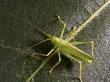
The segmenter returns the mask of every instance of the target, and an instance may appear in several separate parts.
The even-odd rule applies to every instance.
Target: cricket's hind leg
[[[58,62],[50,69],[49,73],[51,73],[53,69],[59,65],[61,61],[61,56],[59,52],[58,55],[59,58]]]
[[[44,40],[28,48],[24,50],[21,50],[21,48],[20,43],[18,47],[19,48],[15,48],[5,45],[4,44],[3,40],[1,41],[0,46],[1,47],[5,48],[10,49],[16,52],[27,55],[28,56],[30,56],[34,58],[40,59],[43,60],[41,58],[33,54],[31,56],[28,52],[27,54],[27,51],[36,46],[43,42],[45,42],[49,40],[50,39],[45,39],[47,40]],[[19,55],[17,55],[17,56],[11,59],[5,64],[3,66],[2,65],[0,69],[2,69],[7,65],[14,61],[15,60],[19,57],[21,56]],[[41,53],[37,53],[35,54],[39,54]]]
[[[48,53],[45,55],[45,54],[33,53],[32,55],[34,56],[36,54],[42,56],[48,56],[54,51],[54,48],[53,48],[48,52],[50,53]]]
[[[80,82],[84,82],[82,80],[82,71],[83,67],[82,62],[74,58],[74,60],[80,64],[80,68],[79,71],[80,69],[79,74],[79,78]]]
[[[4,41],[2,40],[0,44],[0,48],[4,48],[9,49],[18,53],[22,53],[20,54],[24,55],[22,54],[29,55],[28,53],[23,51],[22,49],[21,51],[21,48],[20,43],[18,47],[18,48],[11,47],[6,45],[4,45]],[[21,56],[22,55],[16,55],[16,57],[14,57],[8,60],[8,62],[7,62],[0,67],[0,71],[3,70],[4,67],[9,64],[16,60],[17,58]]]
[[[34,48],[40,44],[44,42],[46,42],[50,40],[51,39],[47,39],[43,40],[39,42],[28,48],[24,50],[25,52],[29,50],[30,49]],[[47,56],[45,54],[34,52],[36,53],[32,53],[30,56],[37,59],[44,60],[42,58],[38,56],[38,55],[45,56]],[[48,55],[48,54],[47,53],[47,55]],[[37,55],[36,55],[36,54],[37,54]]]
[[[38,53],[36,52],[31,55],[34,57],[36,57],[36,54],[42,56],[49,56],[52,52],[54,49],[51,49],[51,51],[49,51],[49,53],[45,55],[45,54]],[[37,43],[34,45],[27,49],[25,50],[31,49],[29,48],[33,48],[40,44],[44,42],[49,41],[49,39],[45,39],[47,40],[39,41],[41,42]]]
[[[79,76],[80,82],[84,82],[82,80],[82,71],[83,67],[82,62],[79,62],[80,66],[80,72]]]

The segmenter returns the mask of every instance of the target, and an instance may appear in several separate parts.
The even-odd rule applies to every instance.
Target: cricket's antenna
[[[104,10],[109,4],[110,6],[110,0],[106,1],[100,8],[97,8],[99,9],[95,11],[83,24],[79,26],[79,27],[74,33],[74,30],[70,32],[72,33],[70,38],[66,39],[69,41],[75,37],[80,31],[84,29],[87,25],[88,24],[100,14],[102,10]]]
[[[88,26],[86,25],[89,24],[94,18],[95,20],[95,16],[96,18],[101,12],[103,10],[110,4],[110,0],[106,1],[95,13],[94,11],[94,14],[89,17],[81,26],[77,29],[75,35],[74,36],[78,35],[76,34],[79,33],[82,29],[83,31],[84,27]]]
[[[20,18],[19,18],[11,13],[7,14],[11,16],[12,16],[17,19],[24,22],[25,23],[26,23],[32,26],[32,28],[38,31],[44,35],[44,36],[48,37],[49,34],[48,34],[34,25],[31,23],[27,21]]]

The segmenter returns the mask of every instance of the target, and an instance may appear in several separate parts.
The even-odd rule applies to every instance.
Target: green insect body
[[[87,63],[91,64],[94,58],[92,57],[94,56],[89,55],[91,54],[86,53],[73,45],[67,41],[62,39],[55,36],[48,35],[50,40],[51,40],[51,42],[57,46],[59,50],[59,52],[61,52],[66,56],[71,59],[75,59],[81,61],[83,61]],[[73,43],[74,43],[74,42],[73,41]],[[69,55],[71,56],[68,56]]]
[[[54,48],[52,48],[48,54],[47,54],[43,56],[48,56],[38,68],[24,81],[26,82],[30,82],[33,78],[40,70],[50,59],[55,53],[58,53],[59,57],[59,61],[51,68],[50,73],[61,61],[60,53],[62,53],[67,57],[70,59],[76,60],[79,64],[80,62],[80,71],[79,78],[81,82],[82,82],[82,62],[87,62],[85,63],[91,64],[94,59],[94,57],[92,55],[94,54],[91,55],[87,53],[77,47],[76,46],[76,45],[81,44],[90,43],[88,44],[93,44],[93,42],[89,41],[91,42],[71,42],[72,38],[73,40],[75,36],[82,30],[83,30],[84,27],[86,27],[86,25],[92,21],[102,10],[110,4],[110,0],[108,0],[105,4],[98,9],[95,13],[80,26],[79,27],[78,29],[74,29],[70,32],[69,33],[68,35],[70,36],[65,39],[62,39],[64,34],[64,32],[66,25],[60,18],[60,16],[58,16],[59,21],[62,22],[64,26],[61,33],[60,37],[53,36],[46,33],[41,30],[35,26],[27,22],[25,22],[33,26],[33,28],[39,31],[48,37],[49,40],[55,45]],[[13,50],[17,51],[17,50],[7,46],[1,44],[0,46],[4,47],[5,48],[9,48]],[[39,44],[46,41],[47,40],[43,41],[39,43],[38,44]],[[23,53],[28,54],[26,53],[21,51],[21,53]],[[35,45],[33,46],[37,46],[37,44]],[[93,47],[92,45],[92,49],[93,51]]]

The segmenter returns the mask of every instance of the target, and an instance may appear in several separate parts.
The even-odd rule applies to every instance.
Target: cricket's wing
[[[60,46],[61,51],[65,54],[64,55],[70,58],[71,57],[74,59],[81,61],[83,61],[87,63],[91,64],[94,59],[91,55],[85,52],[74,46],[69,43],[68,44],[61,47]],[[67,56],[67,54],[68,54],[68,55]],[[70,55],[72,56],[69,56]]]

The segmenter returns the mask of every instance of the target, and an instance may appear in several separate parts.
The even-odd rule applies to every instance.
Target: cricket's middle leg
[[[49,73],[51,73],[54,68],[59,65],[60,61],[61,63],[61,58],[60,53],[58,53],[59,59],[59,61],[50,69]]]
[[[71,44],[76,45],[86,44],[90,44],[91,46],[91,55],[94,57],[93,53],[94,54],[95,43],[92,41],[88,41],[90,42],[70,42]]]

